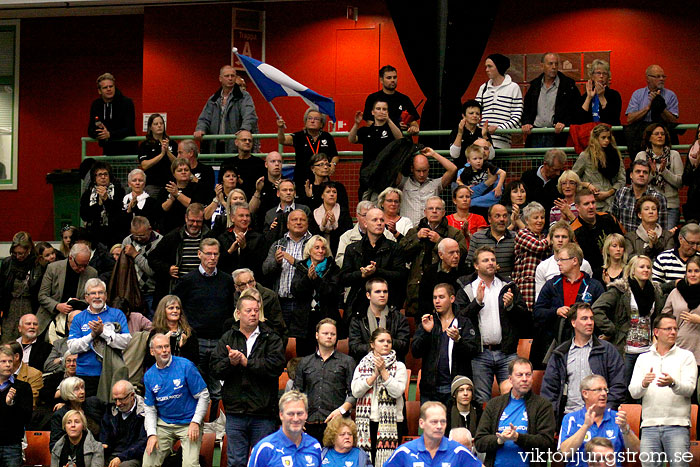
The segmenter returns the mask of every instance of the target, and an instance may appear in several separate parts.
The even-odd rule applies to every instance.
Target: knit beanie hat
[[[502,54],[492,54],[487,57],[487,59],[491,59],[494,63],[500,75],[505,75],[510,66],[510,59]]]
[[[474,386],[473,383],[471,379],[467,377],[458,375],[459,376],[455,376],[451,385],[451,393],[454,397],[455,392],[462,386],[466,384],[470,385],[473,390]]]

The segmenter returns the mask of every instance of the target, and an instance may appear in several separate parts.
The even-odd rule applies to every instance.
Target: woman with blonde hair
[[[621,95],[616,91],[609,87],[609,81],[611,77],[610,66],[608,62],[600,59],[596,59],[591,62],[588,72],[589,78],[585,85],[585,92],[581,98],[581,123],[592,122],[597,122],[606,123],[613,126],[621,124],[620,118],[622,107],[622,102]]]
[[[175,295],[167,295],[160,300],[155,311],[152,323],[153,327],[149,335],[147,348],[150,348],[150,340],[157,334],[164,334],[170,338],[171,354],[175,356],[184,357],[191,361],[197,366],[199,363],[199,350],[198,339],[195,331],[189,324],[182,307],[182,303],[179,297]],[[144,369],[150,368],[155,362],[154,357],[147,352],[144,358]]]
[[[379,194],[377,201],[377,207],[384,212],[386,227],[394,236],[399,241],[413,227],[413,223],[408,217],[400,215],[400,210],[403,194],[400,189],[392,187],[388,187]]]
[[[597,202],[598,210],[608,212],[612,204],[614,194],[619,189],[625,186],[625,169],[621,154],[617,148],[614,138],[610,129],[607,125],[601,124],[594,127],[591,133],[588,146],[579,156],[572,169],[580,177],[581,181],[579,188],[586,187],[594,194]]]
[[[355,423],[351,418],[341,417],[336,417],[328,423],[323,436],[323,449],[321,455],[323,460],[322,464],[326,467],[345,467],[350,464],[353,467],[373,467],[368,455],[364,450],[357,448],[357,427]]]
[[[69,467],[73,466],[82,467],[104,467],[104,447],[93,435],[87,428],[88,422],[83,412],[78,410],[69,410],[62,418],[61,423],[63,435],[55,444],[51,450],[51,467]]]
[[[659,286],[651,280],[652,270],[652,260],[648,257],[641,254],[630,259],[624,270],[623,278],[617,280],[609,284],[606,292],[593,304],[594,319],[596,332],[605,336],[609,342],[616,346],[625,361],[625,384],[629,384],[637,357],[650,349],[653,342],[652,324],[655,317],[662,309],[664,305],[664,295]]]
[[[304,356],[314,352],[316,348],[315,333],[316,324],[324,318],[330,318],[336,320],[338,340],[347,338],[347,330],[340,315],[338,305],[342,288],[340,284],[340,269],[333,259],[328,240],[320,235],[314,235],[309,239],[304,247],[302,258],[294,263],[295,270],[291,288],[297,306],[293,313],[291,321],[288,325],[289,337],[296,337],[297,343],[297,356]]]
[[[576,206],[575,199],[576,194],[581,181],[578,175],[572,170],[566,170],[559,177],[557,185],[558,190],[563,196],[563,198],[555,199],[549,215],[550,226],[562,219],[572,223],[578,217],[578,210]]]
[[[602,252],[603,256],[603,261],[602,280],[606,285],[618,279],[622,278],[625,266],[627,265],[629,253],[627,249],[625,239],[621,234],[615,233],[608,235],[605,239]]]

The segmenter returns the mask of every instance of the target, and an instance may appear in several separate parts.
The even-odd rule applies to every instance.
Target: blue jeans
[[[22,467],[22,452],[21,443],[13,445],[0,446],[0,466],[7,467]]]
[[[669,230],[678,225],[680,221],[680,208],[667,208],[667,225],[666,229]]]
[[[218,339],[208,339],[198,338],[199,350],[199,369],[201,374],[207,385],[208,390],[210,394],[210,398],[217,401],[221,399],[221,382],[217,378],[213,378],[210,373],[210,358],[218,343]],[[217,407],[212,404],[212,410],[217,410]]]
[[[471,206],[488,208],[489,207],[500,202],[500,197],[496,197],[494,190],[492,190],[484,194],[484,192],[490,188],[495,188],[495,186],[498,182],[498,180],[493,184],[495,185],[488,186],[483,182],[471,187],[472,191],[471,202]]]
[[[472,359],[472,369],[474,386],[474,398],[480,403],[488,402],[491,398],[491,391],[493,383],[494,374],[499,384],[508,379],[508,364],[517,357],[516,353],[510,354],[506,354],[499,350],[493,350],[485,349]]]
[[[227,467],[244,467],[247,465],[248,455],[252,447],[256,445],[261,439],[275,431],[276,427],[273,420],[251,416],[226,413],[226,433],[228,438],[227,457],[228,462]]]
[[[690,465],[681,457],[690,452],[689,428],[680,426],[654,426],[642,428],[640,448],[640,459],[643,467],[661,467],[667,460],[671,467],[678,467]]]

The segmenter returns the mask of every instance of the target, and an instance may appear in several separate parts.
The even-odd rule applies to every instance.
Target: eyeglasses
[[[309,116],[306,120],[309,121],[322,121],[322,118],[320,117]]]
[[[556,260],[555,260],[557,263],[566,261],[574,259],[574,257],[570,257],[572,258],[556,258]]]
[[[88,267],[89,263],[89,261],[83,264],[79,263],[74,257],[69,257],[73,262],[76,266],[77,268],[81,268],[84,269]]]
[[[200,250],[200,252],[203,256],[212,257],[216,257],[220,256],[220,253],[218,252],[204,252]]]
[[[331,164],[327,162],[321,162],[314,164],[313,167],[330,167]]]
[[[595,71],[591,74],[595,75],[602,76],[607,76],[610,74],[606,71]]]
[[[91,296],[99,296],[104,295],[107,293],[104,291],[94,291],[90,292],[87,292],[86,295]]]
[[[655,79],[665,79],[667,76],[663,74],[656,75],[652,75],[648,74],[647,77]]]
[[[120,398],[118,397],[114,397],[115,402],[124,402],[134,395],[134,393],[130,393],[125,396]]]
[[[255,279],[252,279],[246,282],[242,282],[235,284],[236,287],[241,289],[245,288],[249,286],[255,286],[256,282]]]
[[[674,331],[676,332],[678,331],[678,327],[672,326],[668,327],[662,328],[657,328],[665,332],[670,332]]]
[[[700,242],[692,242],[688,241],[686,237],[682,236],[679,237],[682,239],[691,246],[696,248],[700,247]]]
[[[604,388],[599,388],[583,389],[586,391],[598,393],[602,393],[603,392],[607,394],[608,392],[609,394],[609,389],[606,387],[602,387]]]

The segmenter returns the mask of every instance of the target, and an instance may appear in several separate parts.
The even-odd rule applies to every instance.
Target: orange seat
[[[285,369],[280,376],[278,382],[279,380],[278,389],[280,391],[284,391],[286,387],[287,383],[290,379],[286,369]]]
[[[700,443],[697,441],[691,441],[690,444],[690,453],[692,454],[693,460],[689,463],[690,467],[700,467]]]
[[[349,339],[347,338],[337,341],[337,350],[347,355],[349,355]]]
[[[405,392],[404,397],[405,395],[405,401],[408,401],[409,399],[409,393],[411,378],[411,370],[409,369],[407,369],[407,379],[405,388]]]
[[[50,431],[26,431],[26,436],[28,445],[24,452],[26,459],[24,465],[31,466],[45,466],[47,467],[51,465],[51,455],[49,446],[50,436]]]
[[[534,339],[520,339],[517,350],[517,355],[524,358],[529,359],[531,346]]]
[[[227,467],[228,463],[227,462],[227,447],[228,443],[227,436],[225,433],[222,440],[221,449],[220,459],[219,466],[222,467]]]
[[[401,440],[401,444],[403,444],[416,439],[419,437],[417,436],[403,436]]]
[[[697,426],[698,410],[699,408],[697,404],[691,404],[691,415],[690,417],[691,421],[690,436],[690,440],[693,441],[697,440]]]
[[[420,401],[406,401],[406,418],[408,435],[414,436],[418,436],[419,432],[419,424],[418,422],[420,414]]]
[[[627,417],[627,421],[634,433],[639,437],[641,418],[641,404],[621,404],[618,410],[625,412]]]
[[[204,433],[202,436],[202,441],[200,449],[201,467],[213,467],[213,460],[214,450],[216,443],[216,433]]]
[[[418,372],[416,388],[416,395],[415,397],[416,401],[420,401],[420,388],[422,373],[422,369],[419,369]]]
[[[543,370],[534,370],[533,373],[533,381],[532,390],[535,394],[540,395],[540,392],[544,375],[545,371]]]
[[[497,396],[501,395],[500,390],[500,386],[495,377],[494,377],[492,385],[492,391],[491,398],[497,397]]]
[[[406,360],[405,364],[407,369],[411,369],[415,375],[421,369],[422,359],[413,357],[411,349],[406,356]],[[410,343],[413,340],[409,341],[409,350],[410,348],[410,344]]]
[[[297,356],[296,353],[296,338],[292,337],[291,336],[288,340],[286,350],[286,361],[288,361]]]

